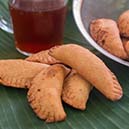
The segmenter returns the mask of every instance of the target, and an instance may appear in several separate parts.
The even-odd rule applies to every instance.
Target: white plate
[[[116,19],[119,15],[122,12],[127,9],[126,5],[129,5],[129,1],[123,0],[109,0],[111,1],[105,0],[74,0],[73,3],[73,13],[75,20],[76,23],[80,31],[84,37],[93,47],[106,56],[111,59],[115,61],[124,65],[129,66],[129,62],[127,61],[125,61],[111,54],[99,46],[92,38],[89,33],[88,29],[90,21],[96,18],[99,18],[104,17]],[[114,9],[115,7],[115,11]],[[99,4],[100,3],[102,4]]]

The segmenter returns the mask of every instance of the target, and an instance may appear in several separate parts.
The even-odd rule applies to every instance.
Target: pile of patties
[[[86,109],[86,104],[88,100],[91,89],[92,91],[93,86],[101,92],[104,96],[113,101],[119,100],[123,94],[122,88],[119,83],[116,77],[109,69],[104,63],[104,62],[91,52],[87,49],[75,44],[70,44],[64,45],[54,47],[48,50],[37,53],[32,55],[24,60],[20,59],[0,60],[0,83],[4,84],[5,86],[9,86],[19,88],[28,88],[27,98],[30,105],[39,118],[43,119],[47,122],[55,122],[64,120],[67,117],[62,104],[62,99],[66,103],[77,109],[84,110]]]
[[[99,45],[110,53],[120,58],[125,60],[129,60],[129,10],[123,12],[119,17],[117,21],[117,22],[111,19],[106,19],[104,18],[93,20],[90,25],[90,33],[92,37]]]

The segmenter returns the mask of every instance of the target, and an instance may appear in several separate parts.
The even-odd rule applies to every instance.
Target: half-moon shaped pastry
[[[46,121],[47,122],[55,122],[64,120],[66,118],[66,114],[63,108],[61,100],[61,96],[64,79],[67,74],[68,74],[69,70],[67,69],[62,65],[58,65],[53,65],[49,67],[45,70],[42,71],[33,79],[32,84],[28,92],[28,100],[32,108],[39,118],[40,118]]]
[[[66,44],[68,45],[56,46],[58,47],[53,47],[49,53],[52,56],[58,60],[59,60],[65,64],[69,65],[70,66],[74,69],[88,81],[103,94],[108,98],[113,101],[118,100],[122,97],[123,93],[122,89],[116,77],[109,69],[104,63],[104,62],[91,52],[87,49],[78,45],[72,44]]]
[[[62,94],[62,98],[64,102],[70,105],[75,108],[82,110],[85,110],[86,109],[86,105],[88,100],[91,89],[93,88],[89,82],[87,81],[80,75],[74,70],[71,71],[71,72],[65,80],[64,83]]]
[[[117,23],[113,20],[109,19],[105,19],[103,18],[101,19],[93,20],[90,25],[90,32],[92,37],[99,45],[110,53],[118,57],[123,59],[127,59],[128,58],[127,54],[124,49],[123,44],[120,37],[119,30],[117,26]]]
[[[50,66],[48,65],[39,63],[31,62],[26,61],[21,59],[16,59],[12,60],[0,60],[0,83],[5,84],[3,85],[19,88],[28,88],[30,85],[32,80],[38,73],[44,69],[45,69]]]

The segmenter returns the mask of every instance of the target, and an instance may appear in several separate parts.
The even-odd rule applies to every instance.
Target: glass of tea
[[[13,27],[16,49],[20,52],[26,55],[27,55],[51,48],[53,46],[62,44],[64,28],[65,20],[66,19],[67,5],[68,0],[10,0],[9,3],[9,8],[11,16]]]

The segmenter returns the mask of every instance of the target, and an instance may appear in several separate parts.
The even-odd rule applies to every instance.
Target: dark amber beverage
[[[21,3],[19,2],[10,3],[9,6],[13,24],[14,33],[15,41],[17,49],[21,51],[22,52],[30,53],[34,53],[39,52],[39,51],[48,49],[56,45],[60,45],[62,43],[66,14],[67,9],[66,4],[62,4],[62,0],[52,0],[56,2],[50,4],[50,0],[44,2],[44,0],[40,0],[40,3],[37,4],[33,2],[26,2],[26,0],[22,0],[25,1]]]

